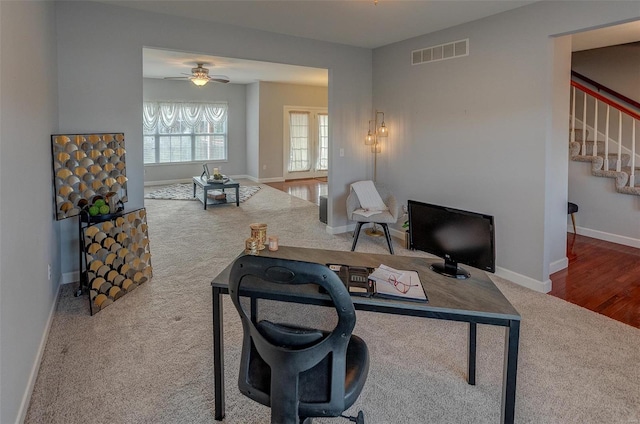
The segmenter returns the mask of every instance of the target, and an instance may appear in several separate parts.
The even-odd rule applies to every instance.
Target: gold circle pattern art
[[[148,231],[145,208],[122,215],[111,220],[89,226],[83,229],[83,238],[86,254],[88,285],[90,292],[91,312],[99,311],[146,282],[152,277],[151,254],[149,246]],[[108,243],[110,248],[105,249]],[[129,244],[133,249],[128,249]]]
[[[59,220],[71,217],[79,214],[81,209],[80,202],[84,205],[91,202],[91,197],[96,193],[103,195],[115,190],[122,202],[127,202],[127,184],[125,160],[125,141],[123,133],[95,133],[97,134],[52,135],[53,169],[55,173],[54,184],[56,195],[56,219]],[[87,190],[85,186],[65,183],[66,179],[72,175],[83,178],[86,183],[91,185],[92,190]],[[73,200],[68,197],[74,192]]]

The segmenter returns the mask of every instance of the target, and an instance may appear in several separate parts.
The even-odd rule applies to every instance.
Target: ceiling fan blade
[[[221,83],[229,83],[230,81],[229,77],[222,75],[214,75],[209,77],[209,80],[214,82]]]
[[[186,80],[191,78],[189,77],[165,77],[162,79],[171,80]]]

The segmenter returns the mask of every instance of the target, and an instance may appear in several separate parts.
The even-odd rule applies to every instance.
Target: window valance
[[[159,123],[165,127],[172,127],[178,119],[188,126],[192,127],[201,122],[206,121],[213,125],[226,119],[227,111],[227,103],[216,103],[174,102],[173,102],[143,102],[143,120],[144,130],[151,133]]]

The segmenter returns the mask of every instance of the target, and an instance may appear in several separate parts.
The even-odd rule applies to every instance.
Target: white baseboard
[[[356,227],[356,224],[348,224],[348,225],[336,227],[332,227],[328,225],[326,225],[326,232],[333,235],[345,233],[354,231]]]
[[[279,182],[283,182],[286,180],[282,177],[274,177],[272,178],[262,178],[255,180],[256,182],[263,183]]]
[[[63,273],[60,282],[60,284],[68,284],[72,283],[77,282],[80,280],[80,272],[78,271],[73,271],[71,272]]]
[[[181,183],[187,183],[192,182],[191,178],[187,179],[180,179],[170,180],[150,181],[146,181],[144,182],[144,186],[154,186],[167,185]]]
[[[552,288],[550,278],[545,281],[539,281],[521,274],[512,271],[501,267],[497,267],[496,270],[495,275],[509,280],[517,284],[542,293],[548,293]]]
[[[549,268],[549,274],[552,274],[568,267],[568,259],[569,258],[565,257],[557,261],[550,263]]]
[[[604,232],[590,229],[582,227],[576,227],[577,234],[601,240],[636,248],[640,248],[640,239],[636,239],[624,236]]]
[[[28,409],[40,366],[47,342],[55,312],[58,299],[60,292],[61,284],[58,285],[50,310],[46,325],[39,345],[37,354],[31,369],[29,379],[18,412],[16,423],[24,423]]]
[[[182,183],[191,183],[193,179],[189,178],[183,179],[164,180],[152,181],[145,181],[144,184],[145,187],[165,185],[175,184]],[[248,179],[255,182],[272,182],[270,181],[263,181],[259,180],[254,177],[242,174],[240,175],[232,175],[229,177],[235,180],[240,179]],[[275,181],[273,182],[280,181],[285,181],[281,177],[276,179],[271,179]]]

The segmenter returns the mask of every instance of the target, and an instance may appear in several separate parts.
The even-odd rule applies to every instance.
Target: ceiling
[[[286,0],[282,1],[264,0],[211,0],[203,1],[179,0],[167,1],[145,0],[98,0],[102,2],[141,10],[239,26],[249,28],[366,48],[374,48],[468,22],[529,4],[535,1],[494,1],[476,0],[444,1],[422,0],[378,0],[377,6],[373,0]],[[211,75],[220,74],[230,77],[232,83],[245,84],[258,81],[284,82],[298,84],[326,86],[328,82],[328,70],[280,64],[253,61],[155,49],[144,49],[144,77],[158,78],[188,74],[197,63],[205,63]],[[573,51],[583,50],[636,41],[640,41],[640,21],[572,35]]]
[[[615,45],[636,42],[640,42],[640,21],[635,21],[624,24],[602,28],[597,30],[587,31],[572,35],[572,52],[598,48]]]
[[[198,63],[203,63],[205,68],[209,68],[209,75],[224,75],[230,78],[230,83],[241,84],[247,84],[259,81],[275,82],[319,86],[328,86],[328,71],[323,69],[257,61],[239,59],[157,49],[143,48],[143,77],[150,78],[179,77],[186,73],[190,75],[191,69]]]
[[[279,0],[214,0],[202,1],[180,0],[168,1],[146,0],[102,0],[102,2],[141,10],[238,26],[277,33],[366,48],[375,48],[479,19],[529,4],[535,1],[511,0],[461,0],[457,1],[433,0],[378,0],[377,5],[371,0]]]

